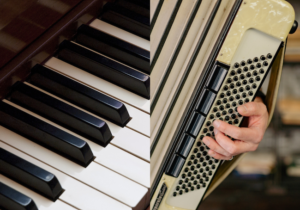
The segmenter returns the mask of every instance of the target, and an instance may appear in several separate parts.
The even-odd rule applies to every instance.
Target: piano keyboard
[[[150,10],[147,1],[121,0],[114,4],[107,4],[101,16],[88,25],[82,25],[72,41],[63,41],[55,55],[42,65],[36,65],[25,82],[16,82],[12,91],[0,104],[0,208],[7,209],[53,210],[84,209],[125,210],[145,210],[149,204],[150,180],[150,76],[150,45],[149,41],[150,31]]]

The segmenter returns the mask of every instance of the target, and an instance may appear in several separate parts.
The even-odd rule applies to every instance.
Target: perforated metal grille
[[[220,163],[220,161],[213,158],[208,155],[209,148],[201,141],[206,136],[214,137],[214,128],[212,124],[214,120],[219,119],[227,122],[232,125],[239,126],[243,118],[237,111],[237,107],[253,100],[255,95],[263,80],[264,79],[270,64],[273,57],[271,54],[267,54],[234,64],[229,70],[225,79],[209,112],[192,149],[178,178],[178,181],[172,196],[179,196],[192,191],[208,187],[209,184]]]

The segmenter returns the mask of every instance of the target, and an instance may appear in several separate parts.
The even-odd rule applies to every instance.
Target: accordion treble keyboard
[[[61,45],[56,54],[43,64],[35,66],[27,79],[14,85],[11,92],[1,103],[0,112],[1,116],[0,129],[0,160],[1,164],[0,171],[0,198],[0,208],[9,209],[105,209],[144,210],[149,205],[150,171],[150,159],[149,155],[150,139],[149,90],[149,67],[145,64],[150,61],[149,41],[135,34],[135,29],[129,32],[111,24],[102,17],[116,6],[120,7],[130,4],[127,10],[144,11],[149,11],[148,3],[131,0],[123,0],[111,5],[103,14],[88,25],[83,25],[69,44],[78,48],[65,48],[65,44]],[[4,158],[10,155],[20,159],[20,162],[10,162]],[[50,178],[47,182],[47,178],[54,177],[59,185],[53,185]],[[55,194],[55,199],[45,195],[46,192]],[[135,16],[129,16],[127,22],[134,21]],[[105,72],[105,68],[109,68],[104,75],[96,72]],[[17,171],[14,177],[9,171]],[[38,181],[44,184],[33,185]],[[43,178],[45,172],[50,175]],[[33,167],[24,168],[29,164]],[[118,10],[113,13],[117,16]],[[122,14],[125,19],[127,14]],[[125,83],[119,83],[125,79]],[[93,71],[89,71],[91,66]],[[119,57],[120,52],[123,56]]]

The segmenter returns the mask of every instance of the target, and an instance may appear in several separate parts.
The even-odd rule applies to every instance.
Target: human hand
[[[210,137],[203,138],[203,141],[210,149],[208,153],[211,156],[216,159],[227,160],[231,160],[233,156],[243,153],[256,150],[259,144],[263,138],[265,131],[267,127],[268,119],[268,114],[267,109],[263,102],[261,98],[257,97],[254,102],[247,103],[243,105],[238,107],[238,112],[242,115],[248,118],[248,123],[247,127],[239,127],[232,125],[220,120],[215,120],[213,124],[214,128],[215,138],[216,140]],[[226,134],[237,140],[232,140],[224,134]]]

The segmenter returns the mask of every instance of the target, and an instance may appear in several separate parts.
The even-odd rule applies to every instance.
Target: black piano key
[[[140,6],[146,8],[144,9],[150,10],[150,0],[124,0],[127,2],[132,2],[132,3]]]
[[[58,180],[55,175],[17,156],[7,151],[0,147],[0,172],[7,177],[27,187],[40,194],[53,201],[56,201],[61,194],[62,194],[63,190]]]
[[[109,143],[112,138],[112,135],[108,126],[104,121],[61,101],[50,96],[27,85],[18,82],[14,87],[14,92],[10,95],[10,100],[44,117],[85,137],[91,140],[100,145],[105,146]]]
[[[87,71],[90,73],[100,77],[113,83],[139,95],[145,98],[150,99],[150,77],[118,62],[73,43],[65,41],[60,45],[60,49],[57,55],[58,58],[62,60]]]
[[[38,210],[38,209],[34,201],[29,197],[4,184],[1,181],[0,184],[0,209],[7,210]]]
[[[195,141],[195,138],[192,137],[186,134],[184,134],[179,143],[177,147],[175,152],[185,158],[187,158],[188,155],[191,149],[192,148]]]
[[[216,97],[216,94],[209,90],[205,89],[202,93],[197,103],[196,109],[200,112],[206,115],[207,115]]]
[[[88,87],[62,75],[47,68],[40,65],[37,65],[32,69],[33,73],[30,78],[30,82],[37,86],[50,92],[85,109],[95,114],[111,121],[123,127],[129,122],[130,118],[129,114],[124,104],[91,88]]]
[[[218,92],[227,74],[229,67],[230,66],[221,65],[217,65],[219,64],[215,65],[206,84],[207,87],[212,90],[216,92]]]
[[[150,17],[150,10],[149,5],[150,7],[150,1],[146,2],[148,1],[134,0],[119,0],[115,3],[118,5],[129,10],[134,12],[138,14],[146,17]]]
[[[191,135],[195,137],[197,137],[200,130],[205,120],[205,117],[202,115],[196,112],[194,112],[191,117],[187,125],[187,127],[186,132]]]
[[[174,154],[168,166],[167,165],[166,173],[167,175],[175,177],[178,177],[185,162],[185,159],[182,157],[176,154]]]
[[[122,29],[132,33],[145,39],[150,40],[150,16],[146,17],[144,16],[114,4],[107,4],[104,9],[104,11],[100,18],[102,20]]]
[[[0,102],[0,124],[5,127],[35,142],[79,164],[85,167],[93,160],[93,154],[88,144],[84,141],[39,119],[12,106],[4,102]]]
[[[112,36],[95,29],[87,25],[83,25],[78,29],[78,33],[75,37],[76,42],[81,44],[117,60],[125,64],[133,67],[150,75],[150,52],[140,48],[134,45]]]

